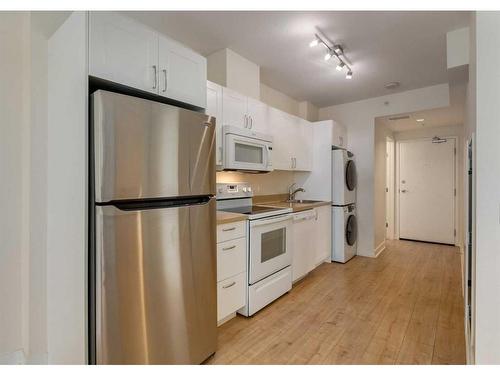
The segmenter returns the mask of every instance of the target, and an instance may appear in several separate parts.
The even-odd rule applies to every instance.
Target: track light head
[[[324,57],[324,60],[327,61],[333,56],[333,54],[330,50]]]
[[[353,75],[352,71],[348,71],[346,74],[346,79],[352,79],[352,75]]]
[[[341,46],[339,45],[335,45],[334,47],[334,51],[337,55],[341,55],[343,54],[343,50]]]
[[[336,70],[339,71],[340,71],[345,67],[345,63],[341,61],[340,61],[338,65],[336,66]]]
[[[319,42],[318,38],[317,37],[309,43],[309,47],[312,47],[310,48],[317,46]]]

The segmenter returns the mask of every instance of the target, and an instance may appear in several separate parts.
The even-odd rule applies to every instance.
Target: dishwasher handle
[[[311,220],[316,218],[316,212],[314,209],[310,209],[305,211],[297,213],[293,215],[293,222],[299,222],[304,221]]]

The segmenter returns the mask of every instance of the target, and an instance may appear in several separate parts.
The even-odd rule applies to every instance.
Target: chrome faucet
[[[289,186],[288,191],[288,202],[296,200],[295,199],[295,195],[299,192],[305,192],[305,189],[304,189],[300,187],[294,190],[293,189],[296,184],[297,183],[293,183],[293,184]]]

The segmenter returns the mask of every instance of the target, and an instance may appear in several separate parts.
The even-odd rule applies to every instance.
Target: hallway
[[[388,241],[386,250],[376,259],[357,257],[346,264],[323,264],[295,285],[290,292],[249,319],[238,316],[219,328],[218,347],[217,354],[207,362],[214,364],[465,364],[465,354],[463,304],[461,282],[461,263],[459,250],[455,247],[405,241]]]

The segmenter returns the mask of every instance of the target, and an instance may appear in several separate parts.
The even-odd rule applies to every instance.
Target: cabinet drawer
[[[217,226],[217,241],[218,243],[246,236],[246,221],[237,222],[225,224],[221,224]]]
[[[291,267],[289,266],[282,270],[249,287],[249,298],[248,296],[249,304],[248,316],[252,315],[282,295],[289,291],[292,287],[292,276]]]
[[[222,243],[217,244],[217,280],[221,281],[245,271],[246,269],[246,236],[238,239],[226,241]]]
[[[217,316],[219,321],[241,308],[245,305],[246,297],[246,271],[235,276],[222,281],[217,284],[217,300],[218,312]]]

